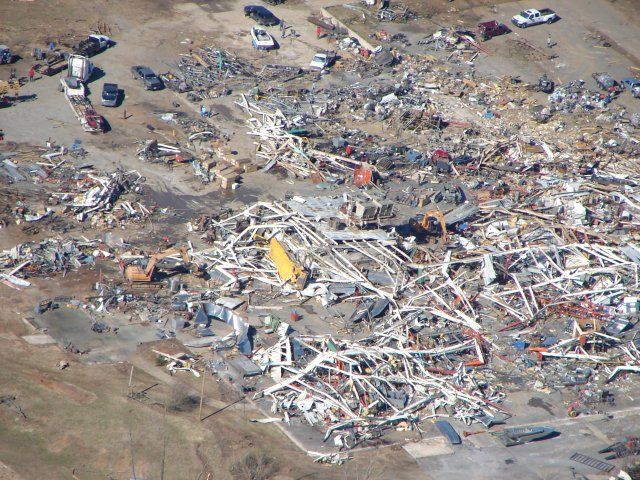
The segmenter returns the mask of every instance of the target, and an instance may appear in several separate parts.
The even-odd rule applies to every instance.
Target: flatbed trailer
[[[86,96],[78,95],[71,95],[65,94],[69,104],[80,122],[84,131],[91,133],[104,133],[104,118],[95,111],[90,101]]]
[[[61,71],[65,70],[68,66],[67,58],[63,52],[56,52],[41,62],[37,63],[35,66],[35,70],[42,75],[51,76],[59,74]]]

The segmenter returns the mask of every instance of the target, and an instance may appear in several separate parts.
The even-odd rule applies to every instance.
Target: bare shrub
[[[240,459],[234,462],[230,468],[230,472],[235,479],[242,480],[267,480],[277,473],[278,469],[276,460],[265,452],[249,452]]]
[[[197,406],[199,405],[199,398],[198,396],[187,393],[182,385],[176,384],[172,386],[171,391],[167,399],[166,406],[168,410],[179,412],[184,412],[193,410]]]

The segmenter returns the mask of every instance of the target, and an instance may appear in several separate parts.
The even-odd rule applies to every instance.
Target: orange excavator
[[[430,210],[426,212],[421,220],[411,220],[410,224],[416,236],[421,237],[426,237],[439,238],[443,244],[447,242],[447,230],[444,215],[440,210]]]
[[[186,266],[191,264],[186,248],[182,247],[183,248],[171,248],[163,252],[151,255],[145,268],[143,269],[138,265],[127,265],[124,271],[125,278],[131,283],[147,283],[152,281],[155,271],[158,262],[166,257],[180,253]]]

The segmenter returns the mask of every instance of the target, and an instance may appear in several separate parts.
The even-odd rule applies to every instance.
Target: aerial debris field
[[[632,21],[637,2],[597,0],[584,5],[564,0],[550,4],[475,0],[366,0],[340,4],[327,0],[168,2],[147,0],[98,2],[90,9],[76,0],[32,0],[0,6],[0,312],[0,478],[277,479],[614,478],[639,479],[640,308],[640,25]]]

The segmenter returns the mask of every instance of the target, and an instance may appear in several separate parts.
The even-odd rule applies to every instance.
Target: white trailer
[[[68,59],[68,76],[75,78],[84,83],[88,81],[91,76],[94,68],[93,64],[87,57],[79,55],[70,55]]]

